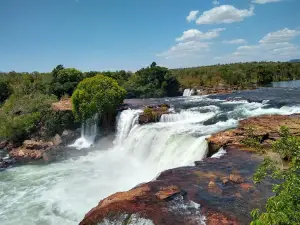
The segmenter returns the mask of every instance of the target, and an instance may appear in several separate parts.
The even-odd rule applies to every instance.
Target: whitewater
[[[277,114],[286,115],[300,112],[300,106],[294,104],[276,105],[264,99],[258,102],[249,102],[245,100],[230,101],[222,99],[213,99],[206,96],[194,96],[192,97],[184,97],[160,99],[156,102],[166,102],[172,106],[171,114],[162,116],[158,123],[143,125],[138,125],[138,114],[143,111],[138,108],[125,110],[118,115],[115,135],[101,138],[92,147],[88,148],[95,139],[94,135],[97,129],[91,124],[90,136],[83,135],[74,145],[81,152],[85,152],[82,156],[44,165],[28,165],[12,168],[0,173],[0,224],[9,225],[30,225],[34,224],[43,225],[55,225],[59,224],[70,225],[78,224],[92,207],[96,206],[100,200],[115,192],[128,190],[142,183],[153,179],[164,170],[176,167],[193,165],[194,161],[198,161],[206,157],[207,145],[205,138],[214,133],[238,126],[238,121],[253,116],[268,114]],[[220,154],[226,154],[225,150],[220,150]]]

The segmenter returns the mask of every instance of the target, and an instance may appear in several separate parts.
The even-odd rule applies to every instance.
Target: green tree
[[[114,79],[107,77],[103,75],[98,75],[91,78],[87,78],[80,82],[77,88],[72,96],[73,110],[74,114],[77,119],[84,120],[90,118],[97,113],[103,116],[105,114],[114,114],[117,108],[123,101],[126,95],[126,91],[121,87],[118,84]]]
[[[175,96],[179,95],[179,89],[180,85],[177,79],[170,70],[164,67],[157,66],[157,65],[154,61],[149,67],[143,68],[138,71],[132,76],[129,79],[125,86],[129,93],[135,97],[156,97],[171,96]]]
[[[60,98],[65,95],[67,95],[71,96],[76,88],[79,82],[83,79],[83,75],[82,72],[76,69],[72,68],[64,68],[60,65],[59,65],[52,71],[53,81],[52,85],[53,93],[54,94],[59,98]]]

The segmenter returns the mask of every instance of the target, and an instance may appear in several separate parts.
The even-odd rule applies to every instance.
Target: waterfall
[[[193,165],[194,161],[203,159],[206,155],[207,151],[207,143],[205,139],[208,135],[191,135],[197,130],[200,132],[203,127],[201,123],[215,116],[215,112],[209,112],[205,113],[195,112],[188,110],[182,110],[180,113],[165,115],[161,118],[160,122],[142,125],[137,124],[138,115],[142,110],[129,110],[131,109],[123,111],[118,117],[117,122],[117,132],[114,144],[114,150],[122,153],[137,160],[137,162],[144,164],[147,168],[151,168],[151,173],[158,173],[164,170],[180,166]]]
[[[184,95],[185,97],[194,95],[194,89],[185,89],[183,93],[183,97]]]
[[[92,146],[93,145],[98,132],[99,116],[98,114],[95,114],[93,117],[87,120],[82,122],[81,129],[81,137],[74,142],[74,144],[68,146],[73,147],[74,147],[78,149],[88,148]]]
[[[121,145],[127,137],[131,130],[137,123],[138,117],[142,110],[138,109],[139,110],[133,110],[129,109],[120,113],[117,118],[117,131],[116,138],[114,142],[115,145]]]
[[[160,119],[160,122],[180,122],[184,123],[189,122],[202,122],[207,120],[213,117],[215,114],[214,112],[202,113],[196,111],[186,110],[182,110],[182,111],[178,113],[166,114],[162,115]]]

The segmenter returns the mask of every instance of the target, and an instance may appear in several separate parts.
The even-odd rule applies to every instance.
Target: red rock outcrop
[[[9,152],[9,156],[14,159],[18,161],[25,162],[23,161],[38,160],[45,159],[47,162],[47,160],[44,153],[46,152],[55,146],[59,145],[62,141],[58,135],[54,137],[52,141],[45,142],[45,141],[26,140],[24,141],[22,146],[14,149]]]
[[[258,164],[262,161],[261,157],[247,151],[241,151],[232,147],[227,149],[227,154],[219,159],[213,158],[208,158],[202,161],[196,163],[197,166],[184,167],[168,170],[161,173],[159,177],[155,180],[138,186],[129,191],[114,194],[99,202],[99,204],[87,214],[79,225],[102,225],[109,221],[113,224],[130,224],[131,218],[137,217],[152,221],[156,225],[195,225],[202,224],[201,221],[205,221],[207,225],[241,225],[248,224],[251,220],[250,213],[252,209],[262,206],[271,194],[271,185],[267,183],[263,183],[256,187],[252,181],[252,175]]]
[[[237,128],[222,132],[216,134],[207,139],[209,147],[209,155],[211,155],[218,151],[222,147],[233,146],[246,147],[240,142],[246,138],[249,134],[249,129],[252,129],[252,136],[261,138],[261,144],[267,147],[270,146],[273,141],[277,140],[280,136],[279,132],[281,126],[285,126],[289,127],[290,131],[293,135],[300,136],[300,114],[296,114],[294,115],[285,116],[283,115],[270,115],[255,117],[240,121],[240,123]]]

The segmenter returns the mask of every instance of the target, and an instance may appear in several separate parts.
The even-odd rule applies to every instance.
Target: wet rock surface
[[[8,151],[10,159],[14,162],[21,163],[29,163],[29,162],[42,160],[46,162],[54,161],[63,156],[67,154],[66,151],[67,151],[66,146],[76,140],[80,135],[80,129],[74,131],[68,130],[64,131],[61,136],[57,135],[49,141],[35,140],[25,140],[21,147],[15,147]]]
[[[139,120],[139,124],[146,124],[150,123],[157,122],[160,120],[161,116],[165,114],[169,114],[169,111],[170,105],[166,104],[162,104],[158,105],[154,105],[146,106],[144,109],[143,114],[142,112],[139,116],[138,122]]]
[[[266,181],[258,185],[254,185],[252,181],[252,175],[263,158],[248,151],[242,151],[233,147],[229,147],[226,154],[220,158],[206,158],[205,160],[197,162],[195,166],[176,168],[162,172],[156,180],[140,185],[130,191],[117,193],[108,197],[102,201],[86,215],[80,224],[82,225],[105,224],[105,221],[113,221],[113,224],[126,224],[127,219],[133,215],[146,220],[150,220],[155,225],[183,224],[193,225],[206,223],[210,225],[239,224],[248,224],[251,220],[250,213],[252,209],[263,206],[267,199],[272,195],[271,184]]]
[[[270,147],[274,141],[280,137],[280,126],[287,126],[292,134],[296,136],[300,136],[300,114],[295,114],[293,115],[284,116],[282,115],[270,115],[255,117],[240,121],[239,125],[237,128],[222,132],[216,134],[207,139],[209,147],[209,155],[216,153],[221,147],[232,146],[236,146],[245,147],[242,142],[249,134],[249,128],[253,131],[251,135],[260,139],[261,139],[261,144],[266,147]]]

